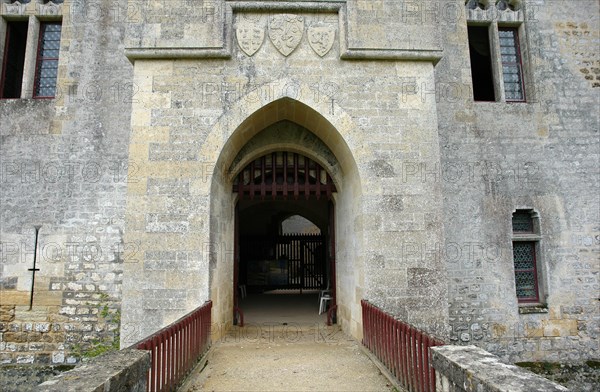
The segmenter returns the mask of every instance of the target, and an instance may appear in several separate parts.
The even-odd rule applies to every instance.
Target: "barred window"
[[[521,54],[518,36],[518,32],[517,28],[498,28],[502,65],[502,70],[505,95],[506,101],[525,101],[525,95],[523,83],[523,75]]]
[[[517,233],[521,232],[522,233],[533,233],[533,221],[530,212],[526,211],[518,211],[513,214],[512,222],[513,232]]]
[[[56,83],[58,71],[58,64],[60,43],[61,27],[61,23],[42,23],[40,27],[40,33],[36,66],[36,71],[34,85],[34,97],[41,98],[54,97],[56,88]]]
[[[14,19],[0,19],[1,28],[0,29],[0,99],[54,98],[57,92],[59,55],[62,26],[62,8],[52,8],[57,14],[47,14],[48,7],[55,7],[56,1],[46,5],[39,0],[33,13],[26,15],[14,15]],[[22,0],[20,4],[26,4]]]
[[[513,245],[513,255],[517,298],[522,302],[539,302],[536,266],[535,247],[535,242],[515,242]]]
[[[539,228],[537,217],[532,210],[517,210],[512,214],[513,248],[513,259],[515,279],[516,295],[519,303],[540,303],[540,296],[538,260],[537,255],[540,243]]]
[[[472,0],[465,0],[465,8],[467,24],[473,95],[474,101],[502,102],[526,102],[526,82],[533,75],[528,64],[525,14],[522,1],[518,0],[496,0],[492,1]]]

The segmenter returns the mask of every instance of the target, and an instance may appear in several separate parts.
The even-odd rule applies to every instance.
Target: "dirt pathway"
[[[225,337],[214,344],[204,369],[196,368],[179,391],[185,392],[200,391],[394,391],[396,390],[363,352],[358,343],[344,335],[337,327],[327,328],[320,325],[312,328],[292,326],[277,326],[263,325],[259,328],[255,325],[242,329],[236,327]]]

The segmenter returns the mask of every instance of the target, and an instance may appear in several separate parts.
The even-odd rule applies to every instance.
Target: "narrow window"
[[[28,21],[9,21],[7,23],[5,47],[4,58],[0,83],[0,98],[20,98],[23,76],[28,25]]]
[[[501,52],[502,67],[504,86],[506,101],[525,101],[525,94],[523,86],[523,75],[521,55],[519,43],[518,32],[517,28],[499,28],[500,54]]]
[[[513,245],[513,254],[515,274],[516,292],[519,302],[539,302],[536,265],[535,248],[535,242],[515,242]]]
[[[58,67],[59,51],[60,47],[61,23],[42,23],[40,26],[40,32],[36,65],[36,69],[34,83],[34,98],[51,98],[55,96]]]
[[[512,223],[513,231],[516,235],[518,233],[525,234],[530,233],[534,233],[533,222],[530,212],[527,210],[518,210],[513,214]]]
[[[472,78],[474,101],[495,101],[494,83],[488,27],[484,26],[468,26],[468,36]]]
[[[532,212],[528,210],[517,210],[513,215],[512,219],[513,239],[513,257],[515,278],[516,294],[519,303],[539,303],[540,301],[538,282],[538,276],[536,252],[539,242],[539,236],[532,216]]]

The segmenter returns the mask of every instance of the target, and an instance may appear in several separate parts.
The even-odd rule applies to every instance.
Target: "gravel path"
[[[253,326],[242,329],[234,327],[230,334],[214,344],[204,369],[196,368],[179,391],[185,392],[200,391],[359,391],[396,391],[373,363],[362,351],[358,343],[344,335],[337,327],[327,328],[320,325],[312,328],[303,328],[292,326],[276,326],[262,325],[260,328]]]

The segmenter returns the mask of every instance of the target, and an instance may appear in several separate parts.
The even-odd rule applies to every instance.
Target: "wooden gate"
[[[326,253],[324,236],[320,234],[290,234],[271,237],[248,236],[240,238],[240,284],[245,284],[249,287],[262,290],[281,289],[321,289],[327,287],[327,276]]]
[[[251,162],[234,178],[233,192],[237,192],[240,200],[248,198],[252,200],[256,198],[264,200],[268,197],[274,200],[279,196],[286,200],[288,196],[298,199],[302,194],[307,201],[311,196],[318,200],[323,196],[331,199],[332,193],[336,192],[336,188],[329,174],[323,167],[316,162],[300,154],[280,151],[267,154]]]

